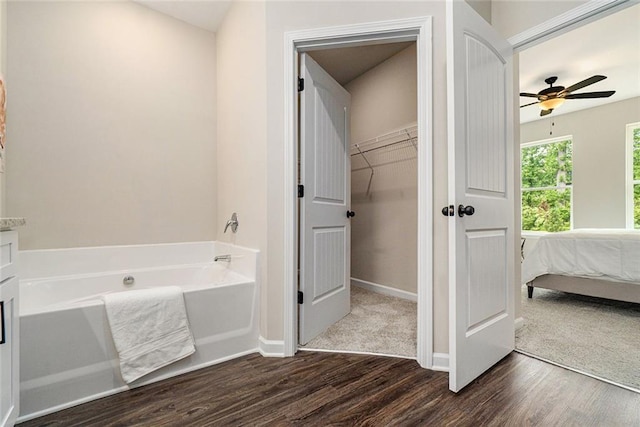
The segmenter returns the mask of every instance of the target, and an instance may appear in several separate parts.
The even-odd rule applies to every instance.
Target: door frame
[[[636,4],[638,3],[633,0],[591,0],[581,5],[555,17],[508,38],[508,42],[513,46],[514,53],[521,51],[553,38],[591,22],[592,22]]]
[[[432,81],[433,77],[432,54],[432,16],[413,18],[286,32],[284,39],[284,131],[285,204],[284,219],[285,227],[284,236],[284,356],[294,356],[298,347],[298,314],[297,293],[298,261],[298,219],[297,210],[298,158],[299,154],[298,111],[299,106],[297,86],[299,52],[339,47],[349,47],[392,42],[417,41],[417,63],[418,183],[418,237],[417,256],[418,260],[417,283],[417,362],[424,368],[433,368],[433,161],[433,138]]]

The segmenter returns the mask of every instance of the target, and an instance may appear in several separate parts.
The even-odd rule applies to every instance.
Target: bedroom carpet
[[[516,348],[532,355],[640,390],[640,304],[622,302],[596,298],[537,288],[534,291],[533,300],[526,297],[526,286],[522,286],[522,312],[525,326],[516,331]]]
[[[369,291],[352,285],[351,290],[351,313],[333,325],[323,333],[300,348],[345,351],[354,351],[403,356],[415,358],[417,345],[416,341],[417,333],[417,304],[414,302]]]

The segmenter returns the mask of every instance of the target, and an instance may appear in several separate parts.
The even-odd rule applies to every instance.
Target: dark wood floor
[[[353,426],[423,425],[428,426],[454,425],[541,426],[640,426],[640,395],[599,381],[519,354],[513,353],[457,395],[448,391],[448,374],[421,369],[414,360],[361,355],[301,352],[293,358],[264,358],[259,355],[251,355],[164,381],[105,398],[20,424],[21,427],[42,426],[177,426],[301,425],[318,426],[332,425]]]

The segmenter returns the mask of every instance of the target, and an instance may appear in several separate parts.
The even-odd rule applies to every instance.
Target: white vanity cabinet
[[[19,286],[17,274],[17,258],[18,252],[17,231],[1,231],[0,236],[0,427],[13,426],[18,416],[19,382],[19,320],[18,316],[19,302]]]

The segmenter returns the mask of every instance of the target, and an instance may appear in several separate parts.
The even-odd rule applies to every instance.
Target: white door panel
[[[300,309],[299,342],[305,344],[350,312],[350,225],[346,213],[350,206],[349,110],[351,96],[309,56],[301,54],[301,73],[304,77],[305,86],[300,98],[301,160],[301,183],[306,189],[300,204],[300,289],[305,297]]]
[[[18,312],[19,302],[19,285],[17,277],[12,277],[0,283],[0,327],[3,333],[0,339],[0,427],[9,427],[13,426],[18,416],[19,406],[19,316]]]
[[[513,244],[514,209],[512,91],[511,46],[464,2],[448,0],[447,7],[448,117],[449,125],[449,199],[454,208],[454,216],[449,218],[450,312],[450,389],[457,392],[512,351],[514,347],[513,290],[514,249]],[[458,206],[472,206],[476,211],[471,215],[458,216]]]

